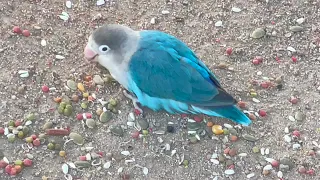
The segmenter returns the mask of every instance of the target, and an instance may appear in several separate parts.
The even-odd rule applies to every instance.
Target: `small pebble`
[[[111,126],[110,129],[111,133],[118,136],[123,136],[124,132],[122,128],[120,128],[122,127],[118,125],[116,126]]]
[[[94,83],[100,85],[104,85],[104,82],[102,78],[100,77],[102,76],[97,75],[96,74],[93,78]]]
[[[290,31],[295,32],[299,32],[303,31],[304,28],[300,26],[291,26],[289,29]]]
[[[256,39],[263,38],[261,37],[265,36],[266,33],[264,29],[260,28],[258,28],[254,30],[251,35],[252,38]]]
[[[91,166],[90,162],[86,161],[75,161],[74,163],[76,167],[83,168],[87,168]]]
[[[254,142],[258,140],[258,138],[248,134],[246,134],[242,136],[245,140]]]
[[[84,144],[84,140],[82,136],[76,133],[72,132],[69,134],[70,139],[72,139],[75,144],[79,145],[83,145]]]
[[[71,89],[73,90],[77,90],[77,84],[72,80],[68,80],[67,82],[67,86]]]

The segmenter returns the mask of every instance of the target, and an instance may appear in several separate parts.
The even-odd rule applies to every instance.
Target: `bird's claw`
[[[136,110],[140,111],[140,114],[143,114],[143,110],[139,107],[138,103],[139,103],[138,99],[131,94],[129,93],[125,90],[123,92],[124,96],[132,100],[134,108],[135,108],[135,112]]]

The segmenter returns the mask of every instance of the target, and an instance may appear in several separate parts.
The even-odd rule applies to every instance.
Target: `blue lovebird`
[[[237,101],[223,89],[220,83],[214,74],[209,69],[195,54],[187,45],[175,37],[160,31],[152,30],[148,30],[136,31],[124,25],[108,24],[98,28],[89,36],[87,45],[84,50],[85,58],[91,62],[97,62],[109,70],[111,76],[121,84],[128,91],[124,91],[125,96],[131,99],[135,108],[143,112],[138,104],[149,108],[155,111],[164,110],[172,114],[203,114],[230,119],[237,123],[247,126],[251,123],[250,119],[236,106]]]

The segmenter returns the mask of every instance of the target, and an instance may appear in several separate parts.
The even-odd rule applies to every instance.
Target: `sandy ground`
[[[319,156],[317,143],[319,139],[319,112],[320,86],[319,31],[320,23],[319,2],[312,0],[301,1],[297,0],[285,1],[267,0],[218,0],[214,1],[168,0],[164,1],[126,0],[109,0],[103,5],[97,6],[95,0],[80,0],[74,1],[71,9],[66,8],[65,1],[59,0],[42,0],[10,1],[0,0],[0,7],[0,90],[1,106],[0,127],[7,127],[10,120],[25,120],[26,115],[32,112],[37,114],[36,121],[32,124],[28,135],[43,133],[42,126],[47,121],[53,122],[55,127],[70,125],[71,131],[81,134],[85,139],[85,144],[81,147],[70,142],[64,147],[66,158],[59,157],[58,152],[46,149],[49,140],[32,149],[27,154],[21,147],[26,142],[18,138],[11,144],[4,135],[0,135],[0,150],[11,162],[32,155],[33,166],[24,168],[16,177],[11,177],[0,170],[0,179],[25,179],[30,180],[47,179],[65,179],[60,166],[65,162],[74,162],[87,153],[82,147],[93,147],[92,152],[103,152],[104,156],[99,159],[103,165],[78,170],[70,168],[69,172],[76,179],[153,179],[232,179],[236,180],[247,179],[247,175],[255,175],[250,179],[278,179],[283,172],[283,179],[319,179]],[[121,94],[117,96],[120,86],[116,83],[105,84],[95,93],[95,87],[86,88],[100,98],[109,99],[115,96],[119,101],[118,110],[122,113],[114,115],[111,121],[92,130],[82,126],[75,116],[67,117],[57,114],[54,98],[65,94],[70,97],[73,92],[66,91],[65,82],[70,79],[80,82],[82,73],[103,76],[107,71],[92,65],[85,65],[83,50],[88,36],[95,27],[105,23],[119,23],[128,25],[134,29],[154,29],[161,30],[176,36],[186,42],[220,79],[223,86],[238,99],[245,101],[249,110],[256,112],[260,109],[267,111],[267,116],[256,120],[248,127],[236,128],[238,141],[230,143],[230,135],[214,135],[212,139],[206,136],[196,143],[190,143],[185,129],[178,129],[173,133],[158,135],[151,132],[144,138],[133,140],[131,136],[132,128],[125,129],[124,135],[120,137],[107,132],[111,125],[126,125],[129,113],[133,111],[132,103]],[[179,116],[169,116],[164,113],[146,112],[146,119],[152,124],[160,121],[155,130],[166,130],[168,121],[176,123],[183,121]],[[75,113],[91,112],[95,120],[99,119],[95,112],[99,103],[93,104],[88,110],[82,110],[79,103],[73,103]],[[267,171],[262,170],[269,164],[264,158],[272,158],[281,162],[280,166]],[[11,32],[15,25],[32,32],[29,38]],[[258,40],[249,36],[257,28],[264,28],[267,34]],[[210,118],[215,124],[223,125],[227,123],[234,126],[232,122],[226,119]],[[237,155],[231,157],[223,154],[227,147],[237,149]],[[270,154],[253,153],[253,147],[269,149]],[[267,89],[261,88],[259,84],[269,80],[276,86]],[[257,56],[263,56],[263,63],[254,66],[251,61]],[[18,70],[29,70],[30,76],[26,78],[19,77]],[[246,133],[258,138],[255,142],[246,141],[243,137]],[[260,102],[253,102],[249,89],[254,89]],[[40,91],[43,85],[57,88],[47,93]],[[63,11],[71,15],[65,23],[59,16]],[[62,137],[48,137],[59,143],[65,143]],[[179,165],[182,154],[189,166]],[[289,120],[289,116],[295,117],[298,112],[306,117]],[[224,171],[231,168],[236,172],[232,175],[226,175]],[[234,50],[230,56],[226,55],[226,47],[230,47]],[[294,129],[302,135],[298,138],[291,136]],[[297,32],[292,32],[292,26],[303,27]],[[111,162],[111,167],[107,169],[101,167],[107,162]],[[170,150],[166,151],[161,150],[166,144],[170,144]],[[120,155],[121,151],[130,151],[130,156]],[[295,105],[289,101],[293,97],[299,101]],[[309,173],[299,173],[303,166]],[[63,60],[57,60],[56,55],[65,56]],[[41,46],[41,40],[46,40],[46,46]],[[292,142],[283,140],[286,134]],[[53,78],[52,72],[57,72],[58,77]],[[236,7],[242,11],[238,12],[231,11]],[[222,21],[222,26],[216,27],[218,21]],[[292,55],[297,58],[296,64],[292,60]],[[114,159],[107,160],[111,152]],[[228,64],[226,69],[221,68],[222,64]],[[144,175],[143,169],[148,169],[148,174]],[[176,150],[176,154],[171,156],[172,150]],[[219,164],[213,164],[217,161],[211,159],[218,159]],[[126,159],[134,161],[125,163]],[[155,23],[150,22],[155,17]],[[252,85],[255,80],[258,85]],[[292,148],[301,145],[298,149]]]

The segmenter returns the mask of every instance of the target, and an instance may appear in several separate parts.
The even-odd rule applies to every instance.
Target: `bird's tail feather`
[[[193,110],[197,111],[199,113],[205,114],[210,116],[214,116],[218,117],[227,118],[237,123],[247,126],[251,124],[251,120],[235,105],[231,105],[229,106],[225,106],[209,108],[198,107],[192,106]]]

